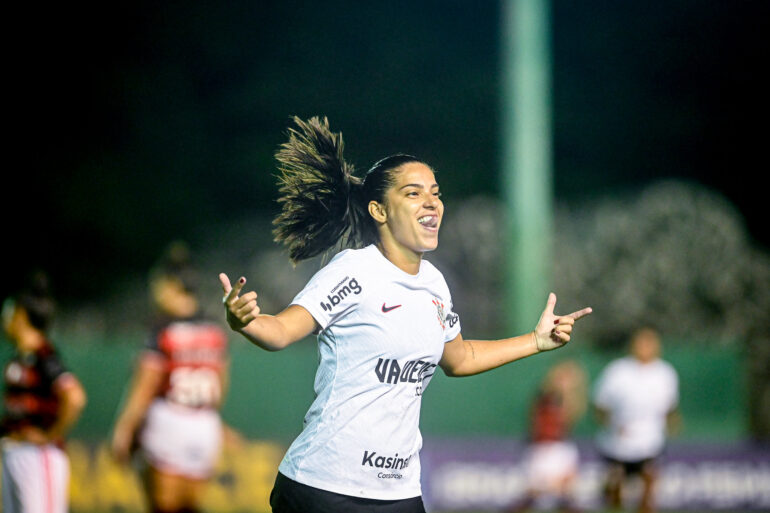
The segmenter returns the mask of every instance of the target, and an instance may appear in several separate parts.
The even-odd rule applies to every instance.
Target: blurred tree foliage
[[[639,195],[603,200],[589,209],[584,206],[562,207],[556,217],[557,232],[554,253],[554,287],[565,288],[566,295],[592,305],[599,314],[590,318],[587,328],[591,338],[601,345],[612,345],[624,340],[627,333],[640,324],[650,323],[659,327],[666,336],[727,344],[746,340],[757,324],[766,321],[770,307],[770,257],[751,246],[741,216],[723,197],[701,186],[681,182],[665,181],[650,186]]]
[[[41,13],[37,3],[10,3],[7,16],[27,36],[8,57],[13,80],[8,81],[12,160],[21,163],[0,205],[0,214],[8,221],[3,234],[13,247],[3,255],[14,272],[0,275],[0,296],[11,291],[23,270],[40,265],[49,271],[61,301],[96,301],[113,287],[115,277],[143,271],[172,237],[196,238],[203,224],[234,221],[233,216],[268,216],[275,208],[272,152],[283,139],[289,116],[329,115],[333,128],[346,134],[347,156],[362,168],[388,153],[406,152],[421,156],[439,170],[446,198],[470,194],[495,194],[499,179],[499,2],[393,1],[381,3],[329,0],[321,6],[281,0],[153,2],[142,1],[50,5]],[[764,131],[758,130],[768,103],[766,82],[756,78],[770,48],[764,27],[770,5],[767,1],[711,2],[689,0],[634,2],[552,2],[554,185],[558,197],[586,198],[623,187],[639,187],[661,177],[690,177],[722,191],[746,213],[751,233],[770,241],[763,217],[764,190],[747,186],[757,163],[763,161]]]
[[[590,304],[595,312],[581,323],[580,340],[589,340],[600,347],[616,349],[626,342],[629,332],[642,324],[655,324],[668,339],[696,344],[742,344],[746,353],[751,432],[760,439],[770,439],[770,337],[766,328],[770,320],[770,255],[752,244],[740,213],[721,195],[695,183],[668,180],[655,183],[638,193],[601,198],[575,205],[560,203],[554,222],[552,289],[557,292],[560,312],[567,312]],[[498,228],[504,211],[501,205],[490,198],[475,198],[448,210],[446,225],[442,228],[441,244],[436,256],[455,291],[454,302],[461,315],[466,333],[500,334],[501,322],[503,256]]]
[[[643,323],[657,326],[667,339],[685,343],[719,345],[743,344],[747,355],[752,429],[757,436],[770,438],[770,343],[766,329],[770,316],[770,256],[752,244],[740,213],[721,195],[695,183],[663,180],[640,191],[573,204],[559,203],[555,219],[552,289],[557,293],[560,313],[591,305],[595,313],[582,321],[578,339],[609,349],[618,349],[625,343],[629,332]],[[475,337],[504,337],[503,279],[504,259],[500,229],[504,206],[496,199],[484,195],[448,203],[438,251],[426,256],[442,270],[450,286],[456,310],[461,314],[464,332]],[[259,292],[262,310],[274,313],[285,306],[324,262],[319,258],[292,267],[283,249],[271,242],[269,218],[255,217],[222,226],[210,225],[207,235],[196,243],[201,249],[197,255],[205,277],[202,292],[211,314],[220,315],[218,272],[227,271],[233,279],[244,274],[249,280],[249,285]],[[93,335],[135,330],[148,315],[142,280],[126,280],[126,287],[110,300],[66,314],[63,329]]]

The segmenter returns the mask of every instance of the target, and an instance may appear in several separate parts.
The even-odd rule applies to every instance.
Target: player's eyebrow
[[[399,188],[399,190],[401,190],[408,187],[413,187],[421,189],[424,189],[424,186],[422,184],[418,184],[410,183],[411,184],[406,184]],[[429,188],[434,189],[432,188],[437,188],[440,186],[436,183],[435,183]]]

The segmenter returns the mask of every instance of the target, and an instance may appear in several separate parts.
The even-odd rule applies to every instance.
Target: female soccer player
[[[63,449],[64,439],[79,417],[86,402],[86,395],[80,381],[65,368],[47,335],[54,313],[54,302],[49,292],[47,277],[37,272],[25,290],[5,302],[2,311],[3,329],[15,348],[15,353],[4,368],[4,412],[0,424],[2,452],[2,510],[7,513],[38,512],[64,513],[68,510],[69,488],[69,460]]]
[[[150,289],[161,317],[147,342],[138,364],[129,396],[115,426],[111,450],[118,461],[127,462],[135,442],[140,448],[147,465],[143,481],[150,510],[154,513],[191,512],[198,511],[204,485],[211,476],[220,451],[223,430],[218,411],[223,396],[227,378],[227,340],[225,332],[220,326],[202,317],[196,295],[197,276],[184,246],[177,244],[171,247],[168,253],[151,277]]]
[[[540,510],[557,508],[561,511],[574,511],[573,498],[573,486],[578,474],[579,454],[577,446],[570,438],[571,428],[583,414],[587,406],[586,376],[581,366],[575,360],[567,360],[553,366],[547,373],[538,390],[531,408],[530,443],[525,452],[523,458],[527,475],[527,490],[521,503],[511,510],[519,512],[526,511],[533,507]]]
[[[340,244],[360,249],[344,249],[316,274],[286,309],[276,315],[261,314],[255,291],[241,293],[246,281],[243,276],[232,286],[226,274],[220,274],[228,325],[258,346],[269,351],[280,350],[312,333],[318,333],[320,360],[315,382],[316,398],[305,417],[304,428],[283,459],[270,500],[274,513],[345,512],[425,512],[421,497],[419,452],[422,442],[418,427],[422,393],[438,365],[450,376],[465,376],[480,373],[535,353],[560,347],[569,341],[575,320],[592,311],[587,308],[562,317],[553,313],[556,297],[552,293],[535,331],[521,336],[495,341],[464,340],[447,285],[438,269],[422,258],[424,253],[436,249],[444,208],[433,170],[418,158],[399,154],[379,160],[361,180],[353,175],[353,168],[342,159],[342,135],[330,132],[327,119],[312,118],[306,122],[295,118],[297,126],[278,153],[283,211],[276,219],[276,239],[287,244],[292,261],[310,258]]]

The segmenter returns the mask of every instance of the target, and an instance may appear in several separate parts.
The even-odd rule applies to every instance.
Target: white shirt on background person
[[[595,387],[594,404],[609,414],[608,425],[599,433],[597,441],[600,451],[607,456],[620,461],[632,462],[657,457],[662,453],[665,444],[667,415],[678,405],[678,375],[670,364],[660,359],[644,363],[632,357],[624,357],[610,363],[602,372]]]

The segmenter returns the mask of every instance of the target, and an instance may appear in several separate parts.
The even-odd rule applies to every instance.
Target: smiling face
[[[399,167],[393,184],[387,191],[384,205],[373,201],[369,205],[370,213],[380,227],[380,241],[392,255],[394,251],[402,254],[409,253],[418,256],[427,251],[435,250],[438,244],[438,234],[444,210],[435,176],[430,167],[421,162],[409,162]]]

